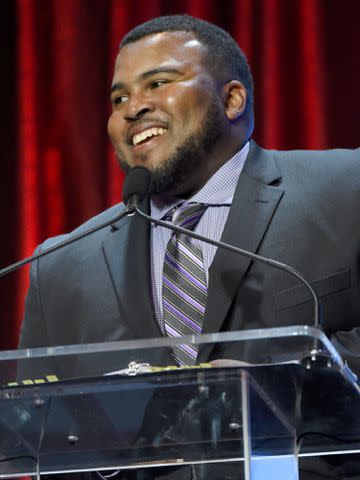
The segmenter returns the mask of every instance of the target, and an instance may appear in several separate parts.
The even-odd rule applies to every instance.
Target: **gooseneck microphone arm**
[[[102,223],[69,238],[47,249],[28,257],[0,270],[0,278],[20,268],[25,265],[33,262],[38,259],[69,245],[110,225],[133,213],[132,208],[132,204],[137,203],[146,196],[151,179],[151,174],[149,170],[143,167],[136,167],[129,170],[128,174],[126,175],[123,187],[123,196],[124,200],[127,205],[127,208],[123,210],[117,215],[110,219]]]
[[[306,287],[310,293],[314,304],[314,326],[320,328],[320,308],[318,299],[314,290],[308,281],[294,268],[282,263],[239,248],[232,245],[205,237],[194,232],[175,225],[171,223],[156,219],[146,214],[140,210],[139,204],[148,194],[150,190],[151,178],[151,173],[146,167],[135,167],[130,169],[125,179],[123,190],[123,198],[126,205],[126,209],[122,210],[118,215],[103,223],[71,237],[66,240],[0,270],[0,278],[38,259],[58,250],[79,240],[118,221],[127,216],[135,213],[148,222],[189,236],[218,247],[223,248],[274,268],[282,270],[295,277],[301,281]]]
[[[123,196],[124,200],[127,205],[127,208],[123,210],[116,216],[83,232],[66,239],[66,240],[22,260],[0,270],[0,278],[40,258],[58,250],[100,230],[112,224],[133,213],[132,208],[133,203],[138,203],[147,193],[151,178],[151,174],[149,170],[143,167],[137,167],[130,169],[128,175],[126,175],[123,187]]]
[[[230,251],[267,265],[274,268],[282,270],[295,277],[301,281],[306,286],[312,297],[314,306],[314,312],[313,316],[314,320],[314,326],[320,328],[320,307],[318,298],[312,286],[297,270],[292,267],[277,261],[261,256],[226,243],[218,241],[205,237],[194,232],[165,221],[156,219],[148,215],[141,211],[136,200],[136,198],[132,197],[129,207],[129,212],[135,212],[142,218],[148,222],[153,224],[162,226],[166,228],[189,236],[212,245],[223,248]]]
[[[4,276],[18,269],[23,266],[51,253],[75,242],[87,236],[120,220],[131,213],[128,209],[123,209],[121,213],[109,220],[103,223],[78,234],[45,250],[44,250],[24,259],[21,260],[7,267],[0,270],[0,277]]]

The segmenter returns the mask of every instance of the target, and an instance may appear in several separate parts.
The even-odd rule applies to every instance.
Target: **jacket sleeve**
[[[30,271],[30,286],[26,296],[25,307],[25,312],[20,335],[19,348],[30,348],[43,346],[47,346],[49,342],[43,313],[41,295],[39,283],[39,261],[35,261],[32,265]],[[42,247],[38,247],[34,253],[39,253]]]

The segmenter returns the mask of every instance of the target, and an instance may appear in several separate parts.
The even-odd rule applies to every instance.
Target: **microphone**
[[[65,240],[45,250],[23,259],[0,270],[0,278],[18,269],[27,264],[31,263],[36,260],[62,248],[90,235],[135,212],[132,206],[132,203],[137,203],[143,200],[148,192],[151,178],[151,174],[149,170],[143,167],[135,167],[130,169],[128,174],[126,175],[123,188],[123,197],[126,198],[127,204],[127,208],[123,210],[117,215],[111,219]]]
[[[124,183],[122,197],[123,195],[123,200],[128,210],[133,211],[133,207],[142,201],[146,197],[150,190],[151,174],[150,170],[145,167],[141,166],[137,166],[130,169]]]
[[[140,199],[142,200],[149,192],[144,193],[144,188],[138,192],[135,189],[129,192],[125,202],[125,196],[124,201],[131,212],[134,212],[149,223],[162,226],[173,231],[184,234],[207,243],[230,251],[267,265],[276,269],[280,269],[297,278],[307,289],[310,293],[314,304],[313,318],[315,327],[321,328],[320,321],[320,304],[316,293],[311,285],[297,270],[290,266],[272,259],[262,256],[226,243],[208,238],[189,230],[165,221],[156,219],[148,215],[141,211],[138,204]],[[137,167],[136,175],[138,176],[136,185],[142,186],[146,184],[149,190],[151,172],[143,167]],[[144,176],[143,180],[140,178]]]

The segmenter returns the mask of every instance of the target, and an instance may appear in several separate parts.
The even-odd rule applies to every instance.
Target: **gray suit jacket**
[[[331,335],[337,347],[345,353],[353,368],[360,370],[359,352],[360,348],[360,154],[360,150],[304,151],[266,151],[252,143],[243,171],[240,176],[229,215],[222,237],[223,241],[291,265],[311,281],[322,302],[322,323],[325,333]],[[86,343],[127,339],[159,337],[161,333],[153,311],[150,274],[149,227],[142,219],[132,216],[40,260],[32,266],[30,287],[26,303],[26,312],[21,337],[21,347]],[[203,331],[208,332],[313,323],[313,307],[308,293],[298,280],[270,267],[252,262],[247,258],[219,249],[209,270],[208,299]],[[114,216],[124,207],[117,205],[87,222],[69,235],[75,234]],[[215,356],[236,356],[236,350],[215,351],[206,345],[199,349],[199,362]],[[62,236],[47,241],[38,248],[43,249],[66,238]],[[162,360],[164,364],[173,364],[170,355]],[[99,374],[104,367],[99,364]]]
[[[306,151],[265,151],[253,143],[238,184],[222,240],[237,246],[286,263],[297,269],[313,284],[322,302],[322,323],[326,333],[334,336],[356,357],[355,344],[360,334],[360,221],[360,150]],[[21,337],[21,346],[41,346],[158,337],[161,333],[154,315],[151,292],[149,243],[150,226],[139,218],[132,216],[40,260],[32,266],[30,287],[26,303],[26,312]],[[313,323],[312,303],[308,293],[298,280],[282,272],[219,248],[209,271],[208,301],[203,329],[204,333],[217,331]],[[75,234],[114,216],[124,207],[117,205],[85,223],[69,235]],[[66,235],[47,240],[39,249],[44,249],[64,239]],[[205,347],[199,351],[199,361],[207,360],[211,352]]]

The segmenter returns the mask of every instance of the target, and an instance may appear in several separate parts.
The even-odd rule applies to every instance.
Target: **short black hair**
[[[247,90],[249,104],[253,104],[253,94],[254,88],[253,79],[250,68],[244,53],[232,37],[224,30],[216,25],[208,22],[185,14],[180,15],[162,16],[150,20],[137,26],[125,35],[120,44],[120,48],[128,44],[133,43],[147,36],[161,32],[178,31],[189,32],[193,33],[206,49],[206,56],[204,63],[213,75],[219,77],[219,71],[226,81],[235,80],[241,81]]]

